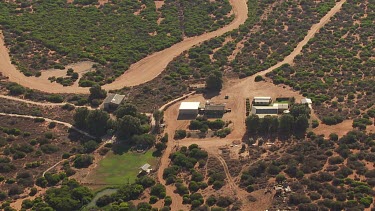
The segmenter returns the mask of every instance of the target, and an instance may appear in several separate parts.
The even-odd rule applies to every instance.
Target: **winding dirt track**
[[[107,90],[120,89],[126,86],[135,86],[150,81],[159,75],[173,59],[185,51],[196,45],[235,29],[245,22],[248,16],[248,10],[246,0],[229,0],[236,18],[228,25],[215,31],[203,34],[198,36],[187,38],[180,42],[162,51],[153,54],[131,65],[129,69],[112,83],[103,86],[103,88]],[[87,93],[89,92],[88,88],[78,87],[77,85],[68,87],[63,87],[62,85],[55,83],[51,83],[47,80],[35,77],[26,77],[12,64],[9,55],[8,50],[4,45],[3,36],[0,36],[0,70],[5,76],[9,77],[10,81],[16,82],[26,87],[50,93]]]

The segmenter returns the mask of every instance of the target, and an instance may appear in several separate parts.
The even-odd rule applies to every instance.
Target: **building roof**
[[[205,111],[224,111],[225,109],[225,105],[222,104],[212,105],[207,104],[205,107]]]
[[[254,100],[270,100],[273,98],[269,97],[254,97]]]
[[[278,114],[278,107],[274,106],[253,106],[252,111],[253,114],[255,112],[259,117],[259,114],[269,115]]]
[[[253,106],[253,108],[255,108],[257,110],[277,110],[278,108],[278,106]]]
[[[282,104],[278,103],[274,103],[273,106],[273,107],[277,107],[279,109],[288,109],[289,107],[290,106],[286,103],[280,103]]]
[[[312,100],[308,98],[303,98],[302,100],[301,98],[301,103],[304,104],[308,103],[306,104],[312,104]]]
[[[110,103],[119,105],[124,100],[125,96],[126,95],[122,95],[111,93],[110,94],[109,93],[104,101],[105,104]]]
[[[200,105],[200,102],[181,102],[181,106],[180,104],[179,110],[198,110]]]
[[[140,167],[141,170],[146,171],[151,167],[151,165],[147,163]]]
[[[254,102],[257,103],[270,103],[270,100],[266,99],[254,99]]]

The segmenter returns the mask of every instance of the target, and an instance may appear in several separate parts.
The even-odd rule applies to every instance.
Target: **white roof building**
[[[199,110],[200,102],[181,102],[179,109],[179,114],[182,115],[197,115]]]
[[[180,105],[179,110],[188,110],[195,109],[199,109],[200,103],[201,102],[182,102]]]
[[[303,98],[302,100],[301,98],[301,103],[304,104],[308,103],[306,104],[312,104],[312,100],[309,98]]]
[[[301,100],[301,104],[308,104],[308,106],[311,110],[312,106],[312,100],[309,98],[304,98],[302,99]]]
[[[254,97],[253,102],[254,105],[267,105],[271,104],[272,100],[272,98],[270,97]]]

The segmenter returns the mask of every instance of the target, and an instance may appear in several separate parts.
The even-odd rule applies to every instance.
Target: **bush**
[[[75,109],[75,106],[71,104],[68,104],[68,103],[64,105],[63,104],[62,109],[66,110],[71,111]]]
[[[47,97],[47,101],[55,103],[61,103],[65,100],[64,99],[61,95],[54,94],[52,95],[51,95]]]
[[[74,160],[73,166],[77,168],[86,168],[92,164],[93,162],[93,157],[90,155],[77,155]]]
[[[1,191],[0,192],[0,201],[2,201],[6,199],[7,195],[5,192]]]
[[[151,189],[151,195],[152,195],[156,196],[160,198],[164,198],[166,194],[166,189],[164,185],[161,184],[158,184],[154,185]]]
[[[60,150],[59,149],[57,146],[50,144],[46,144],[44,145],[43,145],[40,147],[42,151],[43,152],[47,154],[52,154]]]
[[[290,195],[289,199],[289,203],[293,205],[297,205],[305,203],[309,203],[312,201],[309,198],[304,195],[300,194],[294,193]]]
[[[229,206],[234,202],[233,199],[232,199],[228,197],[224,197],[220,196],[217,201],[216,204],[221,207],[227,207]]]
[[[35,122],[41,123],[45,121],[45,119],[43,118],[37,117],[39,118],[35,118],[34,121]]]
[[[315,128],[319,126],[319,124],[318,120],[312,120],[312,128]]]
[[[164,205],[166,206],[170,206],[172,203],[172,198],[170,196],[166,196],[164,199]]]
[[[217,201],[215,197],[212,195],[208,197],[206,201],[206,203],[208,206],[212,206],[217,203],[215,202]]]
[[[56,122],[50,122],[48,127],[51,129],[55,128],[56,126]]]
[[[246,191],[250,193],[254,191],[255,190],[253,185],[249,185],[246,187]]]
[[[185,138],[187,134],[186,131],[187,130],[176,130],[175,132],[174,139],[181,139]]]
[[[154,204],[158,201],[158,197],[156,196],[151,196],[149,202],[150,204]]]
[[[256,76],[254,81],[257,82],[264,80],[262,79],[264,78],[260,75],[258,75]]]
[[[224,186],[224,181],[221,181],[217,180],[213,182],[213,188],[216,190],[218,190]]]
[[[9,188],[8,192],[8,196],[11,196],[21,194],[23,192],[22,188],[17,185],[13,185]]]
[[[30,193],[29,194],[30,196],[34,196],[37,192],[37,188],[33,187],[30,189]]]

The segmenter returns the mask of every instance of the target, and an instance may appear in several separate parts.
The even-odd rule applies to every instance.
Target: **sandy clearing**
[[[162,51],[153,54],[131,65],[129,69],[112,83],[102,87],[107,90],[120,89],[126,86],[135,86],[150,81],[156,77],[165,69],[169,62],[182,53],[192,47],[212,38],[219,36],[229,31],[231,31],[237,28],[246,21],[248,12],[246,0],[230,0],[235,18],[231,23],[215,31],[203,34],[198,36],[187,38],[180,42]],[[41,78],[31,77],[27,77],[17,70],[17,69],[11,62],[8,51],[4,44],[3,34],[0,35],[0,71],[5,76],[9,77],[10,81],[16,82],[26,87],[50,93],[88,93],[90,89],[81,87],[76,85],[65,87],[59,84],[49,82]]]
[[[163,0],[161,1],[154,1],[157,11],[158,10],[161,8],[163,7],[161,6],[163,6],[165,2]]]

